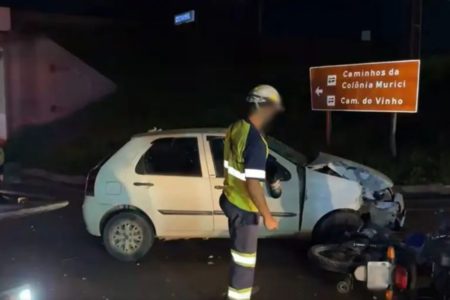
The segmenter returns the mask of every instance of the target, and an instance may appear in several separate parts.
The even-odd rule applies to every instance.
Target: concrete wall
[[[47,37],[41,36],[16,36],[9,39],[5,47],[5,66],[6,105],[8,132],[9,136],[24,126],[47,123],[66,116],[92,102],[101,99],[115,90],[115,84],[107,78]]]

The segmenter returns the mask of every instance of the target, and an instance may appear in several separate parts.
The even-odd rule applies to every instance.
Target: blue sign
[[[175,25],[179,25],[187,23],[190,23],[195,21],[195,10],[191,10],[191,11],[184,12],[176,15],[174,17],[174,23]]]

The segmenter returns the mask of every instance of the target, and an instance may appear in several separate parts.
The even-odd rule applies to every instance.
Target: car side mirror
[[[266,187],[267,187],[267,191],[268,193],[271,197],[276,199],[281,197],[282,193],[282,185],[280,180],[276,180],[275,182],[267,182]]]
[[[282,181],[288,181],[291,177],[290,172],[279,163],[277,161],[273,156],[269,156],[266,166],[266,185],[268,194],[273,198],[277,198],[281,197],[282,191]]]
[[[269,156],[266,166],[266,180],[269,182],[274,182],[277,180],[284,181],[288,181],[291,179],[291,175],[289,171],[277,161],[275,157],[271,156]]]

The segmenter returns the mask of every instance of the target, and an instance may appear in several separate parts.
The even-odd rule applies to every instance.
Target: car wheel
[[[102,236],[107,251],[114,257],[119,260],[127,262],[135,261],[146,255],[154,242],[155,234],[152,226],[145,217],[138,213],[132,212],[123,212],[113,216],[110,220],[108,220],[104,228]]]
[[[316,225],[313,231],[312,236],[312,240],[314,244],[318,244],[337,243],[341,242],[351,233],[355,232],[363,225],[363,221],[361,217],[357,212],[353,211],[337,211],[329,214],[322,218]]]

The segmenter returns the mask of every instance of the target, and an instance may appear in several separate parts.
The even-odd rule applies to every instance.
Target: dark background
[[[79,22],[53,21],[15,24],[24,33],[41,33],[48,36],[114,81],[118,86],[117,92],[103,101],[91,105],[67,119],[43,126],[26,128],[9,142],[7,152],[8,158],[25,166],[42,167],[65,173],[83,174],[101,158],[127,141],[131,135],[157,126],[163,128],[226,126],[237,118],[246,94],[255,84],[268,83],[278,88],[284,99],[287,111],[274,126],[273,135],[312,157],[321,149],[362,162],[385,171],[398,183],[450,182],[450,153],[448,112],[450,108],[447,90],[450,83],[450,2],[442,0],[423,0],[423,8],[421,88],[418,115],[401,114],[398,121],[398,158],[392,159],[389,152],[389,137],[390,115],[377,113],[334,113],[332,145],[328,150],[325,144],[325,113],[312,112],[310,106],[308,72],[309,66],[403,59],[410,58],[411,0],[342,0],[289,1],[283,0],[246,1],[242,0],[226,1],[209,0],[187,1],[52,1],[41,1],[0,1],[18,11],[31,10],[54,15],[78,16]],[[174,14],[191,9],[196,9],[197,22],[180,26],[173,25]],[[83,26],[83,19],[99,17],[109,21],[97,26]],[[371,42],[361,41],[361,30],[371,30]]]

